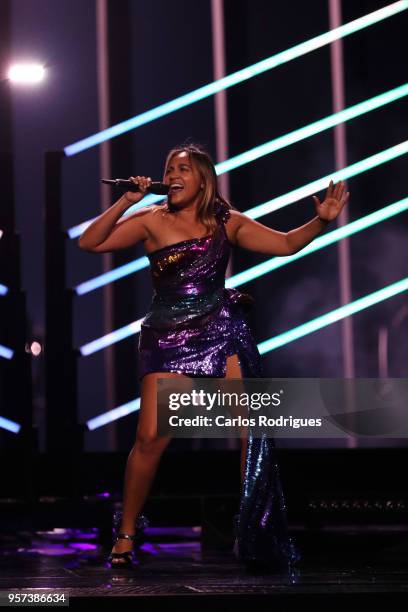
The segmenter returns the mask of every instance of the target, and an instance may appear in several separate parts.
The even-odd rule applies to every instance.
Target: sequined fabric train
[[[188,239],[156,250],[148,254],[154,291],[149,311],[142,322],[139,340],[139,379],[149,372],[172,371],[195,377],[225,377],[227,356],[237,353],[243,378],[263,377],[261,358],[247,320],[246,314],[253,304],[253,297],[235,289],[225,288],[225,274],[231,250],[225,227],[230,214],[228,206],[217,200],[214,207],[217,229],[216,233],[199,238]],[[273,438],[255,438],[249,430],[244,482],[239,514],[235,520],[236,552],[241,560],[271,562],[290,566],[301,558],[288,534],[285,503],[281,485]]]

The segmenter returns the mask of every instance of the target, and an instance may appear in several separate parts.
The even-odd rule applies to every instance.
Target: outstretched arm
[[[324,200],[322,204],[317,196],[313,196],[317,216],[307,223],[286,233],[275,230],[253,220],[240,213],[238,215],[235,236],[235,243],[243,248],[268,255],[283,256],[292,255],[303,248],[322,232],[330,221],[336,218],[348,200],[350,194],[345,192],[345,187],[343,181],[334,186],[331,180]]]

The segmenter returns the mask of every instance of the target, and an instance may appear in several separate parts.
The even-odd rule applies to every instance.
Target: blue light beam
[[[279,150],[326,130],[400,99],[408,95],[408,83],[405,84],[326,117],[289,133],[264,143],[216,165],[216,171],[217,175],[225,173],[252,162],[266,155]],[[166,196],[157,196],[149,195],[136,205],[127,210],[124,216],[155,202],[163,200]],[[94,219],[91,219],[69,229],[67,234],[71,238],[75,238],[80,236]]]
[[[403,279],[327,313],[308,322],[276,336],[257,345],[261,355],[270,351],[278,348],[345,318],[401,293],[408,290],[408,277]],[[140,408],[140,396],[134,400],[120,407],[98,416],[87,422],[88,428],[93,429],[107,424]]]
[[[0,417],[0,428],[4,429],[12,433],[14,433],[18,434],[22,426],[18,423],[1,416]]]
[[[281,257],[274,257],[228,278],[225,283],[225,287],[236,287],[249,282],[280,267],[287,265],[307,255],[325,247],[385,220],[408,209],[408,197],[379,210],[317,238],[303,249],[294,255]],[[143,317],[134,322],[80,347],[80,351],[83,356],[87,356],[96,352],[139,332]]]
[[[5,346],[0,344],[0,357],[4,358],[9,360],[13,358],[14,352],[13,350]]]
[[[400,0],[355,20],[310,39],[272,56],[174,99],[151,109],[104,130],[65,147],[64,151],[66,156],[72,156],[118,136],[206,98],[290,61],[379,22],[408,9],[408,0]]]
[[[128,415],[140,409],[140,396],[138,398],[109,411],[103,414],[93,418],[87,421],[87,425],[89,430],[94,430],[118,419]]]
[[[408,196],[398,201],[336,229],[316,238],[300,251],[290,256],[274,257],[234,275],[226,279],[225,287],[235,288],[243,284],[253,281],[261,276],[298,260],[323,248],[384,221],[396,215],[408,211]]]
[[[380,302],[386,300],[407,290],[408,290],[408,277],[405,278],[381,289],[338,308],[325,314],[315,318],[308,322],[293,328],[258,344],[258,348],[261,355],[269,352],[334,323],[363,310],[375,305]]]
[[[353,164],[343,169],[323,177],[275,198],[249,209],[243,213],[253,219],[257,219],[267,214],[289,205],[327,188],[328,182],[332,179],[335,183],[341,180],[346,180],[396,158],[408,152],[408,140]],[[149,260],[145,255],[124,265],[104,273],[77,285],[74,289],[77,295],[83,295],[145,268],[149,267]]]

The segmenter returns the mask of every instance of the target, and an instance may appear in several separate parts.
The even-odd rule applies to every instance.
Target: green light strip
[[[221,163],[217,164],[217,174],[228,172],[241,166],[254,161],[261,157],[291,145],[340,124],[372,111],[390,103],[400,99],[408,94],[408,83],[405,84],[383,93],[312,123],[246,151]]]
[[[300,259],[338,241],[386,220],[396,215],[408,210],[408,196],[383,208],[316,238],[309,244],[300,251],[290,256],[278,257],[274,257],[266,261],[245,270],[227,279],[225,285],[228,287],[234,288],[254,280],[263,275]]]
[[[162,104],[133,117],[74,143],[64,148],[65,155],[72,156],[122,134],[165,116],[245,81],[315,50],[397,14],[408,8],[408,0],[400,0],[350,22],[301,43],[247,67]]]
[[[401,293],[408,290],[408,277],[399,281],[329,312],[310,321],[260,343],[258,347],[260,354],[264,354],[287,344],[345,318]]]
[[[291,256],[285,257],[275,257],[231,277],[225,280],[225,287],[236,287],[244,283],[254,280],[258,277],[280,267],[288,264],[308,254],[364,229],[404,211],[407,209],[408,198],[399,201],[324,235],[317,238],[301,251]],[[80,351],[83,356],[87,356],[135,334],[140,332],[140,325],[143,319],[143,317],[121,328],[107,334],[80,347]]]
[[[261,354],[268,352],[315,331],[323,327],[336,322],[341,319],[378,303],[402,292],[408,289],[408,277],[404,279],[357,300],[349,304],[315,319],[309,322],[273,338],[257,345]],[[141,397],[135,399],[124,405],[109,411],[91,419],[87,423],[88,429],[92,430],[105,425],[140,409],[140,403]]]
[[[263,216],[316,193],[321,190],[326,189],[330,180],[334,182],[343,181],[363,173],[390,161],[408,152],[408,140],[394,146],[359,161],[331,174],[327,175],[266,202],[255,206],[247,210],[244,214],[250,218],[257,219]]]
[[[335,173],[322,177],[303,186],[247,210],[242,213],[254,220],[268,213],[282,208],[319,191],[326,188],[331,178],[334,182],[345,180],[376,167],[408,152],[408,141],[406,141],[355,163]],[[99,288],[109,283],[148,267],[149,261],[145,255],[123,265],[84,282],[76,286],[75,290],[78,295],[82,295]],[[230,278],[231,283],[236,278],[246,274],[245,271]]]

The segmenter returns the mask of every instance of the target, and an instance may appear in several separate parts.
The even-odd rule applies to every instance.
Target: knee
[[[156,434],[144,433],[141,432],[137,434],[135,443],[134,448],[143,455],[155,457],[160,456],[165,449],[169,441],[166,437],[158,437]]]

